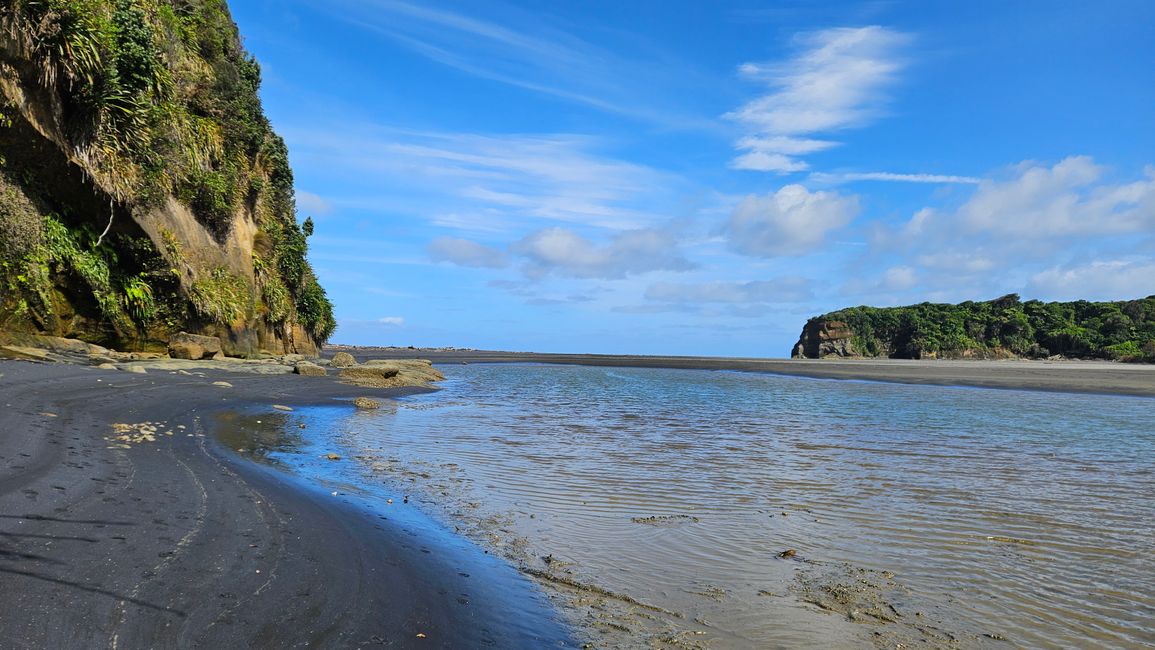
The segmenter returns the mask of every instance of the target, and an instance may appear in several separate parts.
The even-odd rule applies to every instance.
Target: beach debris
[[[44,411],[46,412],[41,412],[38,414],[44,417],[49,417],[53,418],[58,417],[57,414],[50,412]]]
[[[302,423],[300,423],[299,426],[300,429],[304,429],[306,428],[306,424]]]
[[[390,498],[386,500],[386,503],[391,505],[392,503],[393,505],[393,499]]]
[[[350,353],[343,351],[339,351],[331,358],[331,366],[339,368],[346,368],[357,365],[357,361]]]
[[[724,600],[727,594],[726,590],[720,587],[712,585],[706,585],[706,588],[699,592],[694,592],[698,595],[704,596],[713,600],[718,601]]]
[[[1027,546],[1036,546],[1035,542],[1028,540],[1017,538],[1002,536],[985,536],[985,540],[999,543],[1020,545]]]
[[[329,453],[325,455],[326,460],[327,459],[333,461],[341,460],[342,458],[341,456],[335,453]]]
[[[128,423],[115,423],[111,425],[114,435],[105,437],[105,440],[114,443],[110,448],[129,448],[134,444],[156,441],[158,428],[163,423],[145,422],[132,424]]]
[[[224,388],[231,388],[234,386],[230,383],[225,381],[216,381],[211,383],[212,385]]]
[[[784,559],[792,558],[796,556],[797,552],[795,549],[788,549],[778,553],[777,557]]]
[[[285,405],[275,404],[271,408],[283,411],[291,411],[295,410],[293,408]]]
[[[696,523],[701,522],[699,518],[694,516],[682,514],[667,515],[644,517],[634,517],[630,519],[633,523],[657,526],[670,526],[685,523]]]
[[[353,400],[353,404],[358,408],[365,409],[378,409],[382,406],[379,401],[366,397],[358,397]]]
[[[422,639],[426,638],[426,635],[423,633],[417,633],[416,636],[416,638],[422,638]]]

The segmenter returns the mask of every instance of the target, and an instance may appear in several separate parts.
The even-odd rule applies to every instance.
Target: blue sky
[[[335,306],[339,323],[333,342],[546,351],[787,357],[807,317],[846,306],[988,299],[1012,292],[1043,300],[1137,298],[1155,291],[1155,2],[875,2],[603,1],[233,0],[230,4],[249,49],[263,65],[265,110],[290,147],[300,214],[316,221],[310,257]]]

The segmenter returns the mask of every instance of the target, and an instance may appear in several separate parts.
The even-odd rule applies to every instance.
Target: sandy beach
[[[707,357],[560,354],[489,351],[359,347],[347,349],[359,358],[424,358],[439,363],[539,363],[603,366],[730,370],[761,372],[824,379],[879,381],[900,383],[1144,396],[1155,396],[1155,365],[1073,360],[1053,361],[1031,360],[948,360],[832,359],[814,360]]]
[[[513,569],[450,536],[409,529],[364,507],[353,497],[310,488],[286,475],[242,460],[221,448],[213,438],[214,414],[224,408],[265,408],[323,403],[365,392],[327,380],[207,372],[205,377],[156,372],[143,375],[71,365],[0,361],[0,502],[1,646],[22,648],[255,647],[567,647],[569,636],[527,581]]]
[[[143,375],[79,365],[0,361],[0,568],[6,588],[0,594],[0,644],[15,647],[364,647],[570,647],[572,637],[546,601],[518,571],[451,533],[412,529],[403,519],[386,518],[353,494],[306,484],[284,472],[244,460],[218,443],[214,432],[221,411],[276,412],[272,406],[334,405],[357,395],[389,396],[415,389],[369,390],[351,387],[329,379],[239,374],[210,368],[193,375],[155,369]],[[530,363],[739,370],[818,378],[1155,396],[1155,366],[1091,362],[963,361],[816,361],[546,354],[382,348],[352,348],[357,359],[422,357],[441,364]]]

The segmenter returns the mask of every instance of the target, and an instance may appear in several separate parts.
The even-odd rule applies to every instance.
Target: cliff
[[[1103,302],[1059,302],[1021,301],[1015,293],[992,301],[962,303],[957,305],[924,303],[892,308],[853,307],[810,318],[792,352],[793,358],[858,357],[921,358],[1034,358],[1061,357],[1155,362],[1155,296],[1129,301]]]
[[[312,232],[311,220],[298,224],[286,147],[265,119],[258,95],[260,67],[244,50],[224,0],[7,0],[0,10],[0,330],[71,337],[121,349],[162,349],[170,336],[180,330],[221,337],[227,354],[246,357],[261,351],[314,354],[335,328],[331,306],[306,259],[306,239]]]

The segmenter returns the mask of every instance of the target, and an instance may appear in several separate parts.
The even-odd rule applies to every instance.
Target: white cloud
[[[1109,299],[1147,295],[1155,286],[1151,253],[1144,250],[1155,238],[1155,168],[1147,167],[1137,179],[1116,179],[1089,157],[1073,156],[1051,165],[1027,162],[1012,167],[992,178],[984,178],[957,208],[922,208],[905,222],[893,227],[877,226],[872,241],[871,257],[863,263],[873,266],[912,269],[912,280],[906,288],[900,277],[858,277],[844,286],[844,293],[905,292],[913,300],[932,299],[936,296],[967,299],[1015,292],[1047,299]]]
[[[841,293],[853,296],[892,296],[909,290],[918,286],[920,278],[917,270],[910,266],[900,265],[887,268],[880,276],[872,277],[856,274],[852,275],[841,287]]]
[[[534,232],[512,245],[509,250],[524,257],[528,260],[527,273],[532,277],[541,277],[552,272],[582,278],[597,278],[614,279],[657,270],[679,271],[693,269],[693,265],[678,253],[674,237],[668,232],[652,229],[633,230],[616,233],[608,243],[600,245],[570,230],[554,227]]]
[[[1117,260],[1097,261],[1082,265],[1063,267],[1052,267],[1035,274],[1028,284],[1030,295],[1051,300],[1071,300],[1075,299],[1108,300],[1132,299],[1155,295],[1155,260]]]
[[[1147,167],[1144,179],[1123,186],[1101,182],[1105,169],[1086,156],[1072,156],[1050,167],[1024,163],[1017,168],[1013,177],[1007,180],[983,180],[972,198],[958,210],[956,217],[967,230],[1037,238],[1089,234],[1096,235],[1134,232],[1155,227],[1155,168]]]
[[[805,301],[813,297],[810,280],[799,277],[785,277],[774,280],[742,282],[668,283],[655,283],[646,290],[645,297],[650,300],[678,303],[731,303],[738,304],[761,303],[788,303]]]
[[[875,234],[875,243],[882,247],[920,248],[925,258],[944,256],[958,259],[962,253],[988,267],[1007,262],[1010,254],[1043,257],[1051,256],[1060,244],[1078,239],[1084,242],[1133,233],[1150,233],[1155,227],[1155,167],[1146,167],[1142,178],[1133,182],[1113,183],[1104,179],[1106,170],[1088,157],[1074,155],[1050,167],[1027,161],[1010,169],[1007,177],[983,179],[969,198],[955,210],[922,208],[898,229],[880,227]]]
[[[445,261],[460,266],[480,268],[505,268],[508,264],[508,256],[500,250],[488,247],[473,241],[459,238],[447,237],[440,237],[430,243],[427,250],[431,258],[435,261]]]
[[[773,194],[762,196],[751,195],[742,200],[732,212],[727,231],[730,247],[741,254],[764,257],[805,254],[821,246],[829,233],[850,223],[859,211],[857,197],[822,191],[810,192],[802,185],[786,185]]]
[[[378,319],[378,323],[391,326],[400,327],[404,325],[405,319],[400,316],[387,316]]]
[[[316,194],[298,189],[295,193],[296,203],[299,210],[313,216],[324,216],[332,213],[333,209],[332,204],[322,197]]]
[[[732,161],[733,168],[784,173],[806,170],[809,166],[798,157],[838,146],[838,141],[810,137],[867,124],[880,116],[886,101],[885,89],[894,83],[897,73],[903,66],[897,52],[908,39],[905,35],[879,26],[829,29],[801,37],[805,49],[792,59],[783,63],[746,63],[739,67],[739,73],[767,85],[770,92],[725,115],[749,129],[749,135],[739,140],[735,146],[744,153]]]

